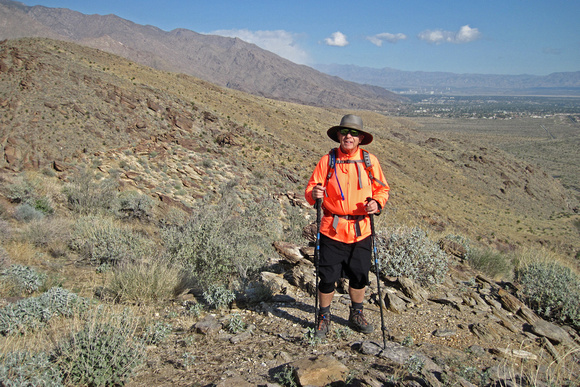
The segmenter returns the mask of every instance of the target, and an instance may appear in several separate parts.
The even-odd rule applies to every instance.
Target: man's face
[[[342,152],[349,154],[357,150],[360,143],[364,136],[361,134],[355,131],[356,136],[350,131],[344,129],[338,132],[338,137],[340,144]],[[346,134],[342,133],[346,132]]]

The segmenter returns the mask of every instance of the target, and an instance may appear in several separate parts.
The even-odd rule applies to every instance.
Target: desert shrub
[[[72,333],[69,338],[63,340],[57,344],[53,352],[52,357],[59,366],[65,382],[69,385],[105,386],[118,385],[123,385],[131,376],[142,362],[145,356],[143,344],[133,338],[137,323],[127,312],[119,315],[114,315],[98,321],[89,321],[80,331]]]
[[[25,222],[29,222],[42,219],[44,216],[44,214],[27,203],[24,203],[17,206],[14,211],[14,218],[19,221]]]
[[[303,229],[310,223],[303,213],[299,206],[285,205],[284,208],[284,215],[285,213],[283,228],[283,240],[294,243],[300,243],[300,241],[305,242],[305,240],[302,234]]]
[[[148,325],[145,330],[143,334],[143,342],[147,345],[158,345],[165,341],[167,337],[172,331],[172,325],[161,321],[155,321],[157,322]]]
[[[78,313],[82,313],[88,306],[88,300],[64,289],[55,287],[37,297],[22,299],[15,303],[9,304],[0,310],[0,334],[5,335],[20,333],[24,333],[27,331],[33,331],[45,325],[51,318],[59,316],[70,317]]]
[[[25,238],[37,247],[48,248],[54,256],[63,255],[69,241],[70,240],[71,224],[69,220],[59,217],[47,217],[42,219],[30,222],[25,229],[23,234]]]
[[[152,210],[155,203],[152,198],[134,191],[125,191],[118,195],[118,207],[117,212],[120,217],[124,219],[134,219],[144,221],[149,220],[152,216]]]
[[[391,231],[378,233],[376,237],[376,246],[379,259],[380,269],[381,274],[387,276],[403,276],[414,279],[424,285],[440,283],[443,281],[448,269],[447,264],[448,260],[447,256],[440,248],[437,244],[430,240],[425,232],[418,228],[412,228],[402,227]]]
[[[34,353],[23,351],[0,354],[0,385],[8,387],[22,387],[35,386],[58,387],[63,386],[62,380],[62,376],[58,367],[50,361],[49,355],[44,352]]]
[[[91,215],[79,218],[73,226],[70,243],[70,247],[91,263],[95,265],[115,265],[122,262],[129,262],[144,257],[148,257],[152,255],[154,250],[152,241],[135,232],[128,227],[116,223],[110,218],[94,215]]]
[[[24,294],[31,294],[39,289],[44,283],[47,277],[45,273],[39,273],[34,269],[30,267],[16,264],[13,264],[0,273],[2,280],[8,282],[11,289],[19,295]]]
[[[38,211],[42,212],[44,214],[50,215],[54,213],[54,210],[53,205],[51,201],[48,197],[44,196],[40,196],[42,197],[35,198],[32,203],[33,207]]]
[[[245,204],[233,196],[225,196],[217,203],[204,203],[194,211],[189,221],[183,225],[169,225],[163,228],[162,237],[167,255],[171,261],[180,262],[188,269],[193,277],[206,287],[212,284],[237,281],[246,282],[262,268],[266,261],[267,254],[272,252],[272,241],[281,234],[281,225],[272,221],[272,213],[278,205],[272,198],[263,198],[257,201],[251,200]]]
[[[226,308],[234,301],[236,297],[234,292],[222,285],[212,284],[203,292],[204,299],[209,306],[218,309]]]
[[[493,278],[508,278],[512,275],[513,263],[510,256],[490,248],[474,248],[469,250],[468,260],[469,265],[474,268]]]
[[[6,195],[9,200],[14,203],[19,203],[23,206],[26,205],[35,210],[41,214],[52,214],[54,211],[52,200],[47,196],[42,193],[38,183],[26,178],[21,177],[18,182],[8,185],[6,189]],[[23,209],[20,211],[28,211],[27,209]]]
[[[113,294],[116,299],[123,301],[128,301],[140,303],[167,300],[173,297],[177,288],[183,282],[184,272],[180,265],[173,264],[163,259],[156,259],[151,262],[130,262],[122,264],[113,269],[113,274],[109,283],[108,290]]]
[[[523,287],[523,293],[529,306],[542,317],[580,328],[580,304],[578,301],[580,298],[580,277],[574,273],[571,269],[555,262],[534,262],[517,269],[515,273],[516,279]]]
[[[25,203],[35,197],[35,189],[32,183],[26,179],[19,178],[19,181],[9,184],[5,188],[5,195],[11,202],[16,203]]]
[[[227,328],[230,333],[235,334],[246,331],[247,325],[243,320],[241,316],[241,315],[236,313],[231,316],[227,322],[226,325]]]
[[[112,179],[97,179],[92,171],[85,169],[72,176],[69,184],[63,190],[70,208],[74,211],[83,214],[94,214],[105,211],[109,211],[115,208],[117,196],[117,182]]]

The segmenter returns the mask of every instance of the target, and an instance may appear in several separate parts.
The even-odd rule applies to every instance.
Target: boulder
[[[427,301],[428,297],[428,292],[412,279],[405,277],[398,277],[397,282],[404,294],[409,297],[414,301],[419,303],[423,303]]]
[[[302,359],[295,362],[291,363],[296,379],[301,386],[326,386],[332,383],[345,381],[348,375],[348,368],[343,364],[331,356],[322,355],[314,358]]]
[[[551,341],[557,344],[562,343],[567,343],[571,342],[571,338],[565,330],[558,326],[547,321],[539,319],[532,325],[531,329],[533,333],[541,337],[546,337]]]
[[[386,292],[386,294],[384,298],[384,304],[387,309],[395,313],[400,314],[405,310],[406,306],[406,305],[405,301],[400,298],[395,294],[390,292]]]
[[[499,289],[498,294],[501,303],[505,309],[515,314],[524,304],[520,300],[504,289]]]
[[[294,244],[287,242],[279,241],[275,241],[273,245],[277,252],[289,263],[294,265],[303,264],[313,266],[313,263],[303,257],[299,247]]]
[[[192,326],[191,330],[201,334],[208,335],[215,335],[221,330],[222,326],[220,322],[217,319],[215,315],[210,314]]]

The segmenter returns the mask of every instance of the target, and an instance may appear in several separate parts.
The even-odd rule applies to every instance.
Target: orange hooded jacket
[[[371,235],[371,229],[370,220],[365,210],[366,199],[371,196],[383,209],[389,197],[389,188],[377,158],[373,155],[369,154],[371,162],[371,172],[374,177],[386,185],[382,186],[378,181],[371,181],[365,166],[361,149],[351,155],[343,153],[339,147],[336,152],[336,158],[335,169],[327,183],[327,175],[329,171],[329,154],[323,156],[318,163],[305,189],[305,198],[309,204],[314,205],[315,201],[312,197],[312,192],[314,185],[321,184],[326,187],[326,195],[323,200],[324,215],[321,221],[320,233],[340,242],[351,243],[359,241]],[[354,219],[356,215],[365,216],[358,219]],[[362,183],[362,187],[359,186],[359,175]],[[350,163],[339,162],[339,160],[344,161],[350,160]],[[357,226],[360,230],[360,235],[357,235]],[[348,218],[342,217],[349,214]],[[354,159],[360,161],[355,163]]]

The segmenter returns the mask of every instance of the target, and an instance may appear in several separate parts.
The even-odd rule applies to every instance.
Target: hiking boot
[[[330,322],[331,318],[330,314],[320,314],[318,318],[318,325],[316,328],[315,333],[315,337],[320,339],[324,339],[327,335],[329,331]]]
[[[349,323],[350,327],[354,330],[366,334],[368,334],[374,331],[374,327],[367,322],[363,314],[363,309],[355,309],[351,308],[350,310]]]

